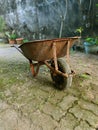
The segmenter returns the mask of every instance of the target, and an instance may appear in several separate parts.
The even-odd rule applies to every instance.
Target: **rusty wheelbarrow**
[[[36,76],[38,73],[40,66],[45,64],[50,70],[51,77],[54,83],[55,87],[62,90],[63,89],[71,86],[72,82],[72,79],[73,71],[71,71],[70,67],[67,61],[68,61],[69,56],[69,52],[70,48],[76,40],[78,40],[79,37],[69,37],[67,38],[60,38],[48,40],[38,40],[24,43],[18,47],[14,46],[19,51],[27,58],[30,64],[30,68],[33,75],[34,76]],[[37,61],[36,63],[33,61]],[[64,57],[65,56],[67,57]]]

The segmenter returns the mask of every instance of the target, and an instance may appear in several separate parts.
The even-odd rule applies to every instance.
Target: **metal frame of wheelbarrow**
[[[33,59],[28,59],[23,53],[21,49],[15,45],[13,46],[21,53],[29,60],[31,72],[32,72],[33,76],[36,76],[38,74],[40,66],[45,64],[50,70],[50,72],[51,70],[53,74],[56,75],[60,75],[65,78],[69,78],[67,77],[72,76],[75,74],[74,71],[69,72],[71,73],[61,72],[58,68],[58,60],[57,56],[56,43],[57,42],[53,41],[52,44],[53,59],[42,61],[38,61],[37,63],[33,63],[32,60]],[[70,38],[71,39],[67,39],[66,46],[66,54],[67,64],[69,61],[69,55],[70,47],[72,44],[73,40]],[[52,66],[50,65],[50,61],[53,61],[54,62],[54,66]]]
[[[68,74],[66,73],[64,73],[58,70],[57,58],[56,51],[56,43],[54,42],[52,47],[53,49],[53,59],[55,67],[56,68],[51,67],[51,65],[49,65],[48,61],[42,61],[44,62],[41,61],[37,63],[32,63],[32,60],[29,60],[30,64],[30,66],[33,76],[36,76],[38,74],[40,66],[44,64],[52,71],[57,74],[61,75],[65,77],[68,77]],[[69,47],[70,42],[69,41],[67,45],[68,49],[67,47],[67,58],[69,61],[69,49],[68,45]],[[36,68],[33,66],[37,66],[36,71],[35,70],[34,68]]]
[[[50,65],[49,64],[47,60],[45,61],[38,61],[38,63],[33,63],[32,60],[28,59],[30,64],[31,71],[34,77],[38,74],[40,66],[45,64],[49,69],[55,73],[60,75],[66,78],[66,76],[67,78],[69,74],[65,73],[62,72],[58,70],[58,66],[57,59],[58,59],[56,53],[56,44],[57,43],[53,42],[53,47],[52,45],[53,51],[53,59],[55,68],[54,68]],[[68,63],[69,61],[69,50],[70,48],[71,40],[68,40],[67,44],[66,57]],[[19,48],[19,47],[16,46],[18,45],[13,45],[21,54],[25,57],[23,53]],[[69,75],[72,75],[73,74],[73,70],[72,73]],[[36,66],[36,71],[35,69]]]

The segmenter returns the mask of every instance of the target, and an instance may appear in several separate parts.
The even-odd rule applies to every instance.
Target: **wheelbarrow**
[[[49,69],[50,71],[51,77],[56,88],[62,90],[71,86],[72,82],[73,72],[70,68],[68,61],[69,57],[69,52],[71,47],[74,43],[75,41],[79,39],[79,37],[70,37],[66,38],[61,38],[46,40],[38,40],[24,43],[18,46],[14,46],[17,50],[23,54],[28,60],[30,64],[30,68],[33,75],[34,76],[36,76],[38,74],[40,66],[42,65],[46,65]],[[36,64],[35,62],[36,60]]]

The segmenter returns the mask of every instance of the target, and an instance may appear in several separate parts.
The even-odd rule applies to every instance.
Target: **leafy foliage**
[[[88,38],[87,37],[85,41],[91,43],[89,44],[94,44],[98,45],[98,37],[95,38],[89,37]]]
[[[2,32],[4,30],[5,26],[5,22],[3,18],[1,16],[0,18],[0,32]]]
[[[18,37],[17,36],[15,32],[15,30],[14,29],[11,33],[9,32],[5,32],[5,35],[10,39],[14,40]]]
[[[98,4],[96,4],[96,7],[98,7]]]
[[[80,36],[81,36],[83,29],[84,28],[80,27],[76,29],[76,32],[79,32]]]

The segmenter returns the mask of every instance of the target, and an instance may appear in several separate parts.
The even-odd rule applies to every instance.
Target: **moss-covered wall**
[[[77,28],[81,26],[86,29],[89,29],[93,27],[94,21],[94,16],[95,18],[94,11],[94,4],[96,1],[97,0],[92,1],[94,0],[0,0],[0,15],[3,15],[9,27],[16,30],[17,31],[19,35],[21,35],[30,39],[41,39],[58,37],[71,36],[76,35],[75,31],[76,29]]]

